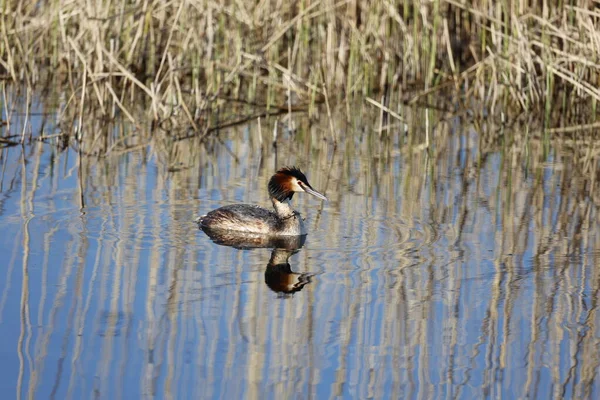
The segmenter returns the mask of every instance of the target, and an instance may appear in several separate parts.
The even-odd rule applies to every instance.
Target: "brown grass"
[[[326,103],[328,119],[335,104],[346,104],[347,116],[351,114],[350,105],[371,98],[372,105],[400,120],[406,103],[439,108],[447,111],[509,121],[525,113],[534,113],[550,127],[564,127],[557,115],[593,124],[598,100],[600,33],[598,26],[599,12],[583,0],[540,5],[522,0],[501,4],[485,0],[467,3],[455,0],[416,1],[360,1],[240,2],[138,0],[127,3],[110,1],[54,1],[43,4],[3,1],[0,23],[0,64],[6,83],[18,83],[26,98],[26,107],[18,110],[28,114],[34,93],[47,93],[51,101],[62,96],[58,122],[70,127],[62,134],[77,138],[99,134],[81,125],[97,118],[103,126],[118,118],[127,118],[136,130],[166,126],[176,136],[204,136],[220,128],[266,115],[306,111],[314,115],[317,103]],[[338,141],[339,132],[331,123],[329,140]],[[15,108],[4,99],[4,109]],[[21,143],[28,138],[24,130],[20,136]],[[3,140],[12,140],[6,129]]]

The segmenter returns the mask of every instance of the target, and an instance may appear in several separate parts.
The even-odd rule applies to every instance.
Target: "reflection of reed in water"
[[[258,252],[223,251],[219,246],[194,245],[198,233],[192,221],[199,197],[207,208],[223,200],[267,202],[264,188],[274,165],[274,150],[258,143],[255,125],[222,134],[223,142],[175,141],[155,138],[149,155],[141,150],[100,160],[83,156],[82,171],[86,208],[79,213],[79,203],[67,185],[76,174],[71,152],[48,154],[48,146],[32,146],[28,161],[19,148],[3,149],[0,199],[3,234],[0,239],[12,248],[0,280],[0,324],[24,325],[13,344],[19,369],[19,393],[63,395],[65,386],[77,398],[83,382],[102,396],[125,389],[151,394],[166,392],[175,398],[189,393],[238,398],[246,392],[288,394],[306,391],[343,396],[351,389],[360,397],[382,397],[389,388],[393,398],[430,397],[444,393],[453,398],[498,397],[507,386],[516,397],[542,398],[548,385],[575,397],[590,398],[597,392],[600,357],[598,311],[600,288],[598,217],[600,187],[597,183],[600,145],[584,138],[554,138],[547,149],[534,126],[505,128],[461,126],[458,134],[443,120],[430,132],[436,143],[430,154],[418,150],[424,132],[417,117],[409,119],[406,145],[396,145],[400,135],[390,128],[378,135],[350,132],[334,153],[320,142],[328,124],[298,122],[298,136],[280,138],[279,157],[311,164],[317,186],[332,194],[326,212],[310,218],[315,248],[298,253],[299,270],[309,270],[310,259],[341,260],[337,269],[325,265],[318,285],[309,285],[292,301],[272,302],[273,294],[262,281],[265,263]],[[209,268],[217,263],[245,268]],[[231,154],[249,162],[233,164]],[[376,126],[367,114],[360,122]],[[158,160],[156,170],[148,160],[152,155]],[[196,386],[184,386],[190,376]],[[292,379],[278,380],[284,373]]]

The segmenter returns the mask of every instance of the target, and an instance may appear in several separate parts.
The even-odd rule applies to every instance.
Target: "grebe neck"
[[[276,213],[279,218],[285,219],[290,218],[298,214],[292,209],[288,200],[281,202],[272,196],[271,200]]]

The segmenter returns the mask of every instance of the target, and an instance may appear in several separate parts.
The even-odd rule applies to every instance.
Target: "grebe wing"
[[[200,217],[198,221],[201,226],[209,228],[252,232],[263,233],[268,233],[272,227],[277,221],[277,216],[272,212],[256,205],[244,204],[233,204],[210,211],[207,215]]]

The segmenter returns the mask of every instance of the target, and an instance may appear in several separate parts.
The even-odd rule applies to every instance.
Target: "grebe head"
[[[276,174],[270,179],[268,186],[269,193],[271,197],[276,199],[281,202],[292,199],[294,192],[306,192],[320,199],[327,201],[326,197],[312,188],[304,174],[296,167],[285,167],[278,170]]]

